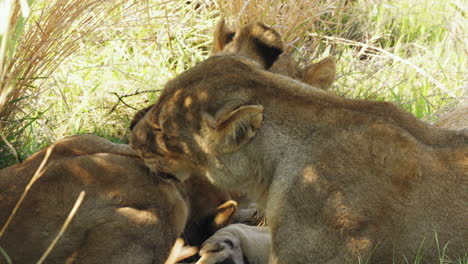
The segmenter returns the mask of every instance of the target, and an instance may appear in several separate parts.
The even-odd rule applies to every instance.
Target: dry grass
[[[440,114],[436,117],[437,121],[433,123],[433,125],[444,128],[449,129],[457,130],[464,129],[468,129],[468,102],[464,102],[458,106],[454,109],[450,108],[449,112]]]
[[[44,7],[33,13],[25,28],[19,13],[19,4],[15,5],[9,27],[11,32],[3,40],[10,38],[2,57],[1,72],[2,79],[0,90],[2,96],[0,118],[7,120],[23,105],[31,102],[28,97],[38,96],[36,89],[37,79],[46,78],[68,57],[76,51],[81,41],[95,31],[99,26],[99,21],[93,16],[98,16],[106,5],[101,1],[71,1],[60,0],[44,3]],[[1,122],[2,129],[6,127],[5,123]]]
[[[0,131],[5,144],[15,151],[9,142],[13,141],[16,145],[21,144],[21,137],[24,131],[42,115],[45,109],[30,108],[44,92],[42,85],[61,64],[81,47],[81,43],[99,32],[103,24],[115,10],[125,5],[132,5],[123,0],[119,2],[108,0],[58,0],[54,1],[36,1],[34,8],[25,23],[26,17],[21,16],[21,3],[26,1],[12,1],[10,19],[5,22],[7,31],[2,35],[2,47],[0,55]],[[0,148],[0,155],[6,150]]]

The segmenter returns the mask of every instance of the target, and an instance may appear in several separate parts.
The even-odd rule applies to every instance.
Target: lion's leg
[[[177,236],[174,233],[173,237],[163,232],[157,232],[159,228],[152,225],[148,225],[143,227],[134,223],[124,222],[113,222],[96,227],[88,232],[82,246],[67,259],[66,264],[96,264],[100,263],[133,264],[141,264],[164,263]]]
[[[284,224],[272,228],[272,240],[273,245],[270,263],[279,264],[295,263],[322,264],[347,263],[346,261],[349,257],[344,239],[338,234],[323,226],[316,225],[310,226],[298,225],[297,221],[300,217],[291,214],[292,218],[285,219]]]

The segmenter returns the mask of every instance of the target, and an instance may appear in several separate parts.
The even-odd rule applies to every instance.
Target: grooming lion
[[[182,181],[194,173],[203,173],[214,183],[225,188],[245,191],[265,209],[272,236],[272,263],[341,263],[363,261],[374,263],[399,263],[405,259],[411,262],[418,257],[422,263],[433,263],[439,259],[439,253],[444,251],[445,256],[461,256],[467,253],[468,227],[468,132],[443,130],[428,125],[390,103],[347,99],[333,95],[282,75],[266,71],[278,57],[281,44],[275,31],[259,22],[244,28],[253,36],[250,45],[256,53],[237,51],[207,59],[167,83],[158,101],[134,128],[131,137],[131,144],[153,170],[170,171]],[[234,40],[244,33],[237,32]]]

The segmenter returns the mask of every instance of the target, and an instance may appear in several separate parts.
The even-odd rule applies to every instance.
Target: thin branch
[[[133,93],[128,94],[120,95],[114,92],[110,93],[113,94],[118,98],[118,100],[113,106],[109,112],[110,113],[111,113],[116,109],[120,102],[121,102],[126,106],[134,110],[138,110],[138,109],[131,106],[126,103],[122,98],[130,97],[133,96],[145,93],[159,92],[163,89],[153,89],[151,90],[147,90],[137,91]]]
[[[121,102],[126,106],[134,110],[139,110],[129,105],[124,101],[123,101],[122,97],[117,94],[118,93],[112,92],[112,94],[114,94],[118,99],[118,101],[116,103],[112,108],[109,113],[112,113],[118,105],[120,101]]]
[[[153,89],[149,90],[145,90],[139,91],[132,93],[128,94],[120,95],[121,98],[130,97],[136,95],[142,94],[144,93],[159,92],[163,90],[161,89]]]

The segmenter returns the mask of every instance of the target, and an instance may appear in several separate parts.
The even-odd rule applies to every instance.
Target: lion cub
[[[0,170],[0,228],[5,223],[25,187],[43,160],[48,149],[52,151],[40,176],[33,185],[5,233],[0,238],[0,245],[12,259],[13,263],[36,263],[57,234],[80,192],[85,191],[85,198],[68,228],[48,257],[45,263],[164,263],[175,240],[184,230],[184,237],[189,245],[198,246],[218,229],[231,223],[237,212],[237,206],[229,193],[213,186],[205,179],[199,176],[195,176],[183,183],[171,180],[171,176],[161,173],[152,173],[128,145],[116,144],[102,138],[90,135],[79,135],[65,138],[56,142],[46,149],[35,154],[22,163]]]
[[[468,132],[444,130],[430,126],[390,103],[348,99],[333,95],[285,76],[268,71],[280,55],[280,35],[262,23],[254,23],[235,33],[234,41],[245,35],[253,36],[241,47],[254,47],[250,49],[238,48],[205,60],[167,83],[156,103],[133,129],[130,144],[153,170],[169,171],[182,181],[194,173],[203,174],[214,183],[225,188],[247,192],[265,210],[272,236],[272,252],[271,263],[325,263],[329,264],[366,262],[375,263],[397,263],[419,259],[421,263],[437,263],[440,252],[454,258],[467,254],[468,228]]]
[[[283,52],[283,42],[280,34],[273,30],[266,34],[256,34],[259,32],[254,32],[251,24],[236,30],[231,29],[226,23],[224,19],[221,19],[215,28],[211,53],[212,57],[224,54],[230,54],[263,60],[259,55],[263,52],[269,52],[278,55],[276,60],[266,62],[266,67],[269,71],[287,76],[324,90],[329,89],[335,79],[336,68],[334,59],[330,57],[324,59],[319,62],[304,67],[300,67],[290,54]],[[260,51],[254,41],[261,41],[268,44],[268,49],[260,49]],[[261,38],[256,40],[259,36]]]

